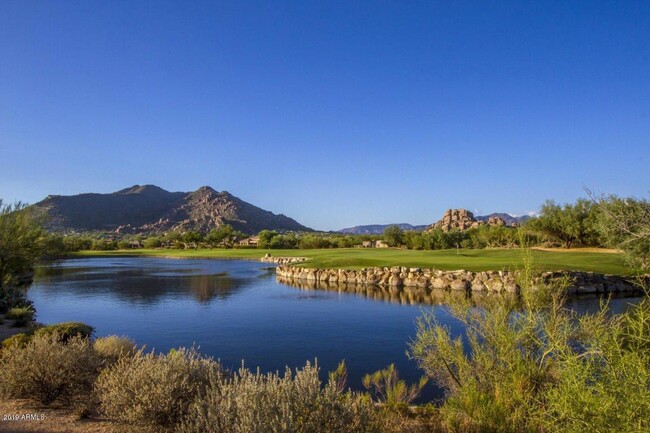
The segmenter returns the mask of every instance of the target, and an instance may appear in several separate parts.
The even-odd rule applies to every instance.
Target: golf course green
[[[430,268],[445,270],[463,269],[473,271],[502,270],[513,270],[522,266],[523,249],[477,249],[425,250],[345,248],[339,249],[290,249],[286,250],[244,249],[188,249],[184,250],[164,249],[140,249],[105,251],[83,251],[72,254],[72,257],[115,256],[228,259],[259,259],[269,252],[272,256],[293,257],[305,257],[309,260],[299,265],[308,267],[357,269],[369,267],[400,266]],[[551,251],[532,249],[533,265],[540,270],[564,270],[591,271],[605,274],[624,275],[634,274],[636,272],[626,264],[624,255],[610,250],[587,249],[555,250]]]

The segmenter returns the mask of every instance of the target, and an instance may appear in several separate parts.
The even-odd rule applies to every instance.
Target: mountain
[[[382,234],[386,228],[392,225],[396,225],[404,231],[423,231],[427,229],[427,225],[414,225],[403,223],[402,224],[364,225],[341,229],[337,231],[338,233],[351,234]],[[527,215],[519,217],[512,216],[506,213],[494,213],[487,215],[474,217],[471,212],[464,210],[458,210],[461,211],[465,211],[468,215],[468,219],[470,223],[476,221],[482,221],[486,223],[492,219],[493,221],[497,218],[502,218],[507,226],[511,226],[514,224],[522,224],[531,217]],[[435,224],[430,225],[435,227]],[[467,229],[471,224],[466,227]]]
[[[386,228],[393,225],[397,225],[401,229],[405,231],[422,231],[428,226],[424,225],[416,225],[416,226],[409,224],[404,223],[400,224],[388,224],[362,225],[338,230],[338,233],[351,234],[383,234]]]
[[[103,194],[91,193],[69,196],[51,195],[33,206],[45,212],[48,217],[48,229],[52,231],[65,232],[100,231],[122,233],[157,233],[177,230],[206,232],[223,224],[230,224],[237,230],[252,235],[264,229],[283,231],[312,231],[283,214],[278,215],[257,207],[238,198],[225,191],[217,191],[207,186],[202,187],[193,192],[170,192],[153,185],[136,185],[113,193]]]
[[[505,222],[507,226],[511,226],[514,224],[522,224],[526,221],[532,217],[528,215],[518,216],[512,216],[506,213],[493,213],[488,215],[482,216],[477,216],[475,217],[477,220],[487,222],[491,218],[502,218]]]

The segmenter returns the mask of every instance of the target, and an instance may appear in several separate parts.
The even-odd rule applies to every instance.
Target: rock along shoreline
[[[426,291],[437,290],[445,290],[475,292],[497,292],[518,293],[518,273],[509,271],[469,271],[465,270],[447,271],[424,268],[390,267],[379,267],[365,268],[358,270],[315,268],[294,266],[290,264],[307,260],[303,258],[270,257],[261,260],[279,264],[276,268],[276,275],[286,281],[308,281],[318,283],[377,286],[395,289],[404,288],[414,288]],[[643,275],[640,280],[635,277],[627,277],[580,271],[558,271],[554,272],[543,272],[540,277],[542,283],[549,283],[555,280],[566,279],[567,283],[566,294],[623,293],[643,292],[640,283],[647,285],[650,281],[650,275]]]

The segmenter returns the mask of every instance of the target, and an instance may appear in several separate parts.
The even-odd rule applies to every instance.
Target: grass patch
[[[151,249],[104,251],[83,251],[72,255],[72,257],[115,256],[228,259],[259,259],[269,252],[272,256],[303,257],[310,259],[300,266],[310,267],[359,269],[364,267],[385,266],[399,266],[433,268],[444,270],[452,270],[463,269],[472,271],[509,270],[522,267],[522,253],[520,249],[496,249],[426,250],[378,249],[346,248],[347,249],[277,250],[249,249],[209,249],[187,250]],[[613,253],[609,250],[599,251],[576,251],[568,255],[563,251],[547,251],[535,250],[531,252],[535,263],[541,270],[565,270],[588,271],[618,275],[630,275],[636,272],[626,264],[623,253]]]

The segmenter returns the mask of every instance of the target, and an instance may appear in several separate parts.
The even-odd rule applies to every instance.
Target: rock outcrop
[[[446,232],[453,230],[465,230],[477,225],[477,221],[474,217],[473,213],[464,209],[448,209],[440,220],[430,226],[429,229],[440,229]]]
[[[503,218],[496,216],[492,216],[494,217],[489,217],[488,221],[488,225],[495,226],[506,226],[506,222]]]
[[[487,221],[479,220],[474,217],[473,213],[465,209],[448,209],[440,220],[433,224],[428,226],[427,230],[441,229],[442,231],[447,232],[454,230],[465,230],[478,227],[485,224],[492,226],[506,226],[506,222],[502,217],[496,216],[490,216]]]

